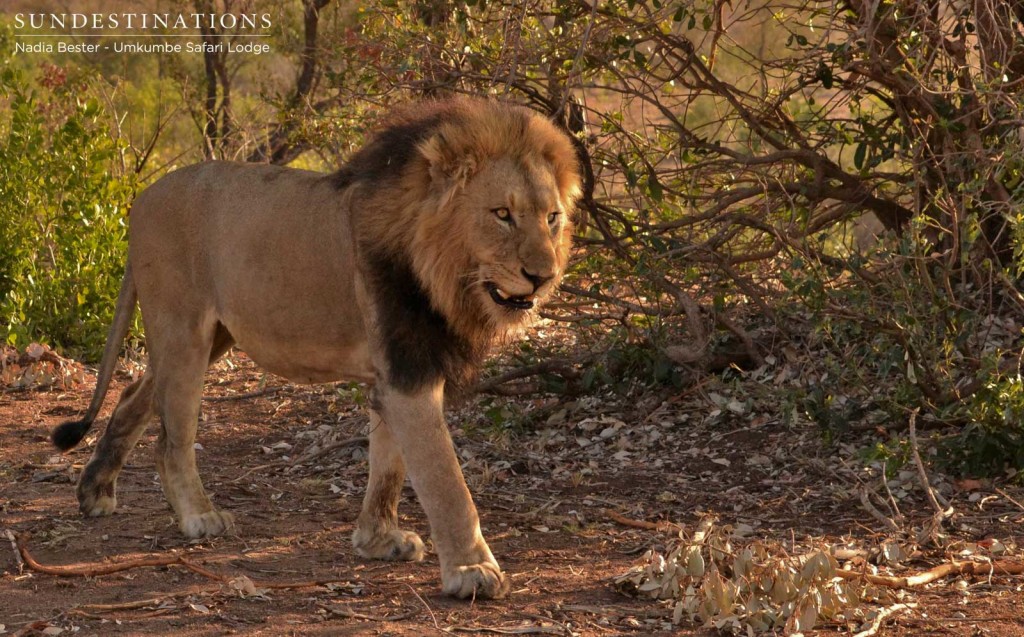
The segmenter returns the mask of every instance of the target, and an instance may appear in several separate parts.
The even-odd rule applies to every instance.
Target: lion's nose
[[[526,279],[532,283],[535,292],[544,284],[555,277],[552,275],[547,275],[531,273],[522,267],[521,272]]]

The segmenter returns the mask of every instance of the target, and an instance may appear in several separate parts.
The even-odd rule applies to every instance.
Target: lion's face
[[[496,326],[519,323],[554,291],[565,268],[571,231],[568,206],[560,191],[550,165],[543,161],[527,163],[504,157],[488,163],[468,182],[456,204],[465,227],[464,244],[471,256],[465,276],[471,295]]]
[[[464,340],[475,345],[516,331],[536,315],[535,308],[553,293],[565,269],[571,244],[572,224],[570,219],[581,191],[581,176],[572,140],[547,119],[523,108],[494,102],[471,100],[446,103],[440,115],[422,120],[428,127],[401,173],[397,200],[376,191],[380,178],[367,187],[367,202],[359,220],[362,244],[407,257],[432,306]],[[392,150],[375,159],[353,160],[353,164],[378,162],[385,169],[398,153]],[[394,134],[400,143],[408,139],[409,127]]]

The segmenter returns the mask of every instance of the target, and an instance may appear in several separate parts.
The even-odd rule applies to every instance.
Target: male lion
[[[127,266],[94,395],[83,420],[57,426],[51,439],[62,451],[82,440],[98,414],[137,301],[145,323],[149,364],[144,376],[126,388],[78,483],[77,494],[84,515],[108,515],[114,510],[116,477],[150,419],[159,414],[162,424],[156,448],[156,463],[164,491],[187,538],[224,534],[233,527],[232,514],[214,508],[204,491],[195,463],[194,443],[205,369],[235,343],[266,369],[303,384],[351,379],[372,384],[368,488],[353,536],[354,549],[364,557],[391,560],[422,560],[425,546],[416,533],[397,528],[397,507],[406,470],[428,517],[441,568],[443,592],[460,597],[502,597],[509,587],[483,536],[443,416],[443,389],[467,381],[494,339],[526,325],[535,307],[555,289],[567,262],[573,209],[581,188],[573,142],[549,121],[525,108],[499,102],[465,98],[420,104],[398,112],[342,169],[330,175],[266,165],[209,162],[177,170],[140,193],[132,209]]]

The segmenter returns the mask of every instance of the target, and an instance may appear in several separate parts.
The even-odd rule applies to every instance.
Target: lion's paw
[[[373,534],[357,527],[353,535],[353,544],[356,551],[363,558],[393,561],[421,561],[424,557],[425,551],[424,544],[419,535],[414,532],[394,529],[382,534]]]
[[[464,599],[468,598],[483,599],[499,599],[504,597],[508,594],[510,586],[499,566],[493,562],[481,562],[483,563],[459,566],[452,569],[445,569],[442,573],[442,587],[445,594]]]
[[[117,504],[116,496],[101,495],[97,493],[89,493],[80,495],[80,511],[87,517],[97,517],[111,515],[116,508]]]
[[[234,518],[232,514],[224,511],[213,510],[204,513],[184,516],[181,520],[179,525],[182,532],[187,538],[192,539],[222,535],[234,529]]]
[[[117,501],[113,483],[101,484],[90,478],[87,470],[80,480],[77,487],[77,495],[80,510],[86,517],[98,517],[112,514],[116,507]]]

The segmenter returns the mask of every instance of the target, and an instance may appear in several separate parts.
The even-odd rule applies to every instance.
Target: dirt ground
[[[95,430],[80,448],[61,456],[47,442],[51,427],[85,411],[95,378],[90,375],[71,391],[0,389],[0,635],[428,635],[437,633],[591,635],[716,634],[686,621],[672,625],[672,604],[625,594],[613,580],[636,565],[648,548],[662,551],[676,537],[674,529],[637,528],[628,522],[676,522],[689,531],[706,512],[750,529],[753,535],[794,548],[818,543],[872,545],[881,540],[880,525],[858,505],[855,486],[835,472],[842,451],[826,448],[813,425],[786,424],[777,414],[759,412],[703,387],[616,397],[501,399],[478,397],[449,416],[454,437],[492,549],[513,583],[510,599],[493,602],[451,600],[441,595],[436,555],[416,564],[367,562],[354,555],[349,540],[366,480],[365,446],[348,440],[364,435],[359,390],[346,385],[298,387],[261,374],[242,354],[234,354],[210,371],[197,451],[202,476],[216,504],[236,514],[237,535],[189,543],[180,536],[158,483],[152,455],[155,426],[150,428],[118,481],[119,509],[112,517],[85,520],[78,514],[73,485],[97,438]],[[876,634],[1024,636],[1024,576],[952,579],[899,595],[916,606],[889,619]],[[950,534],[964,542],[994,539],[1016,551],[1024,519],[1024,492],[1008,485],[943,483],[959,513]],[[107,564],[146,557],[185,558],[205,575],[178,564],[135,568],[107,575],[58,577],[21,565],[9,530],[42,565]],[[894,495],[906,519],[927,519],[930,510],[909,479]],[[406,526],[428,538],[426,519],[407,485],[400,512]],[[911,572],[928,568],[945,556],[932,551],[901,567]],[[864,626],[842,623],[822,626],[809,634],[854,634]],[[534,414],[532,427],[502,428],[493,423]],[[106,415],[129,378],[121,372],[107,397]]]

